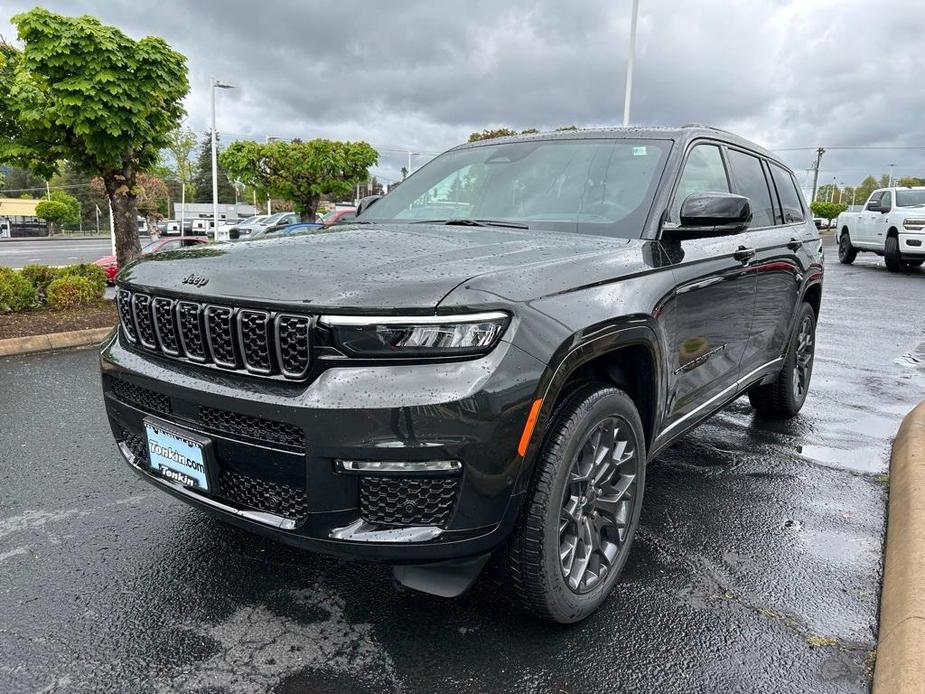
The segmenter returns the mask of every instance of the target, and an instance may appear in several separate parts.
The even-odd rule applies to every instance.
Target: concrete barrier
[[[0,357],[59,349],[86,346],[101,343],[113,328],[107,327],[22,337],[0,340]]]
[[[925,690],[925,400],[904,418],[894,442],[890,467],[890,482],[886,553],[881,602],[879,637],[873,687],[874,694],[922,694]]]

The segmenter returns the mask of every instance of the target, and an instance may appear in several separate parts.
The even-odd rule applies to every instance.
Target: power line
[[[826,146],[825,150],[925,150],[925,146]],[[818,147],[812,146],[810,147],[771,148],[771,151],[779,152],[794,151],[815,151]]]

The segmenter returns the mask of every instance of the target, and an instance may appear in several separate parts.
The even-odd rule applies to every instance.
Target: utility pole
[[[890,163],[889,166],[889,180],[888,187],[892,187],[893,185],[893,169],[895,165],[894,163]]]
[[[632,85],[632,77],[636,38],[639,0],[633,0],[629,47],[625,83],[624,107],[623,118],[623,127],[629,126]]]
[[[815,162],[814,171],[812,191],[811,202],[815,202],[818,183],[818,178],[820,167],[821,159],[826,150],[822,146],[816,149],[817,155]]]

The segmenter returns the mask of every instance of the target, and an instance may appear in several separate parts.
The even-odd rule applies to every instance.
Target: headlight
[[[903,227],[908,230],[922,230],[925,226],[925,219],[905,219],[903,223]]]
[[[347,353],[356,356],[382,357],[443,356],[466,356],[487,352],[496,344],[509,322],[509,316],[501,311],[484,313],[447,316],[404,317],[388,316],[379,317],[359,316],[321,316],[320,323],[331,330],[335,343]]]

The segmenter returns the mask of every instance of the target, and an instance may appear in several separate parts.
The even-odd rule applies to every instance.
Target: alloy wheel
[[[801,322],[796,349],[796,360],[793,375],[793,382],[794,392],[798,398],[803,398],[808,387],[814,353],[814,339],[812,321],[811,316],[805,316]]]
[[[599,422],[589,431],[571,463],[561,505],[559,524],[559,555],[561,572],[569,588],[576,593],[586,593],[601,583],[617,565],[626,541],[634,505],[640,463],[633,434],[629,425],[611,416]]]

